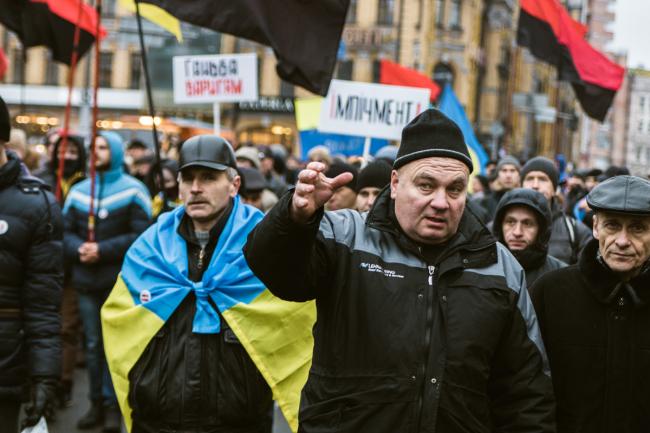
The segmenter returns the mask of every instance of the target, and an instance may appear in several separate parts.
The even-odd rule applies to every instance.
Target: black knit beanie
[[[9,114],[6,104],[0,96],[0,140],[7,142],[10,140],[10,128],[11,130]]]
[[[548,158],[539,156],[529,160],[524,166],[521,171],[521,178],[523,182],[527,174],[533,171],[540,171],[546,174],[550,179],[553,184],[554,189],[556,189],[558,185],[559,179],[559,172],[556,167],[553,161]]]
[[[346,172],[349,172],[353,174],[353,179],[348,183],[343,186],[350,188],[355,191],[357,191],[356,186],[358,178],[358,172],[356,168],[346,163],[340,162],[334,162],[325,173],[325,177],[333,178],[337,176]]]
[[[470,174],[473,170],[473,164],[470,156],[461,130],[457,125],[440,111],[436,109],[427,109],[411,121],[402,131],[402,141],[392,168],[397,169],[415,160],[431,157],[445,157],[457,159],[469,167]]]
[[[364,168],[359,173],[356,185],[356,191],[358,192],[364,188],[368,187],[372,187],[381,189],[390,183],[392,167],[382,160],[376,161],[369,164]]]

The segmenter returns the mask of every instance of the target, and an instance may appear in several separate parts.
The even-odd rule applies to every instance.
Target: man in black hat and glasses
[[[545,356],[522,268],[504,246],[499,244],[475,216],[465,208],[468,181],[473,165],[459,127],[438,110],[430,109],[417,116],[403,131],[401,145],[391,173],[390,187],[381,192],[367,215],[353,210],[324,211],[323,207],[335,190],[353,179],[350,172],[331,178],[324,176],[325,165],[313,161],[299,175],[295,191],[285,195],[250,234],[244,252],[251,268],[275,295],[290,301],[317,300],[317,321],[314,328],[314,350],[311,371],[302,392],[299,419],[301,432],[372,433],[419,432],[554,432],[554,405]]]
[[[533,301],[538,315],[544,341],[548,351],[557,403],[557,418],[558,432],[623,433],[646,433],[650,425],[650,302],[650,181],[635,176],[616,176],[596,186],[587,197],[588,206],[595,211],[593,233],[595,238],[586,246],[577,264],[542,276],[531,288]]]

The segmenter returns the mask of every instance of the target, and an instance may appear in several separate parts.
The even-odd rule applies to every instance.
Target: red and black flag
[[[318,94],[326,95],[336,63],[339,44],[350,0],[319,0],[315,1],[297,0],[141,0],[160,7],[181,20],[217,31],[245,38],[272,47],[278,61],[276,68],[278,75],[285,80]]]
[[[25,47],[46,46],[52,51],[52,59],[70,65],[74,44],[75,23],[78,23],[80,30],[79,49],[78,54],[80,58],[86,53],[95,41],[96,26],[98,17],[95,9],[80,0],[0,0],[0,22],[17,35]],[[100,31],[101,38],[106,34],[103,27]]]
[[[574,21],[558,0],[520,0],[521,9],[518,27],[518,44],[528,48],[535,57],[557,68],[559,79],[571,83],[582,108],[587,115],[602,122],[607,114],[617,90],[621,87],[625,72],[624,68],[611,61],[588,43]]]
[[[380,83],[383,84],[404,86],[411,87],[428,88],[430,91],[430,100],[435,102],[441,91],[440,87],[435,82],[425,75],[413,69],[407,68],[396,63],[383,59],[380,62]]]

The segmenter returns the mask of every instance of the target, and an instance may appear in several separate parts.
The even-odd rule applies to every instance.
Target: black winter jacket
[[[623,287],[614,296],[613,293],[621,281],[608,267],[597,258],[598,241],[592,240],[584,251],[578,264],[542,276],[532,287],[532,297],[539,319],[543,337],[548,351],[557,403],[557,424],[559,433],[647,433],[650,429],[650,269],[629,282],[641,302],[636,306],[629,291]]]
[[[196,310],[196,298],[193,291],[183,301],[148,345],[129,375],[130,382],[129,401],[133,411],[133,433],[157,433],[161,431],[172,431],[212,433],[270,433],[272,424],[272,397],[270,388],[244,348],[222,317],[221,330],[218,334],[196,334],[191,331]],[[210,233],[210,239],[203,253],[191,227],[191,220],[185,215],[179,227],[179,234],[187,241],[189,276],[193,281],[200,281],[205,270],[205,264],[209,263],[221,233],[232,208],[228,208]]]
[[[552,212],[552,222],[551,235],[549,243],[549,254],[559,260],[570,265],[577,263],[578,257],[589,241],[593,238],[591,230],[585,224],[566,214],[556,205],[553,205]]]
[[[26,388],[28,378],[44,377],[55,378],[60,377],[61,361],[60,322],[59,308],[63,281],[62,226],[60,209],[51,193],[45,191],[44,185],[34,179],[28,179],[21,175],[20,160],[8,152],[9,162],[0,168],[0,398],[19,398]]]
[[[292,193],[286,194],[249,236],[244,252],[251,268],[275,295],[291,301],[317,300],[317,321],[314,328],[315,343],[311,371],[301,396],[300,431],[305,433],[510,432],[554,432],[554,403],[536,318],[523,283],[523,271],[508,251],[496,241],[471,213],[465,211],[458,232],[434,263],[427,263],[416,245],[397,228],[388,189],[383,190],[365,220],[357,211],[322,212],[307,226],[291,222],[289,212]]]

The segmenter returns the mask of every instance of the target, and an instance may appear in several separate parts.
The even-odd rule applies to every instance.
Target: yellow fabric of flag
[[[140,2],[140,10],[142,17],[158,25],[174,35],[179,42],[183,41],[180,22],[179,20],[164,10],[154,5]],[[129,11],[135,13],[136,8],[134,0],[119,0],[119,5]]]

